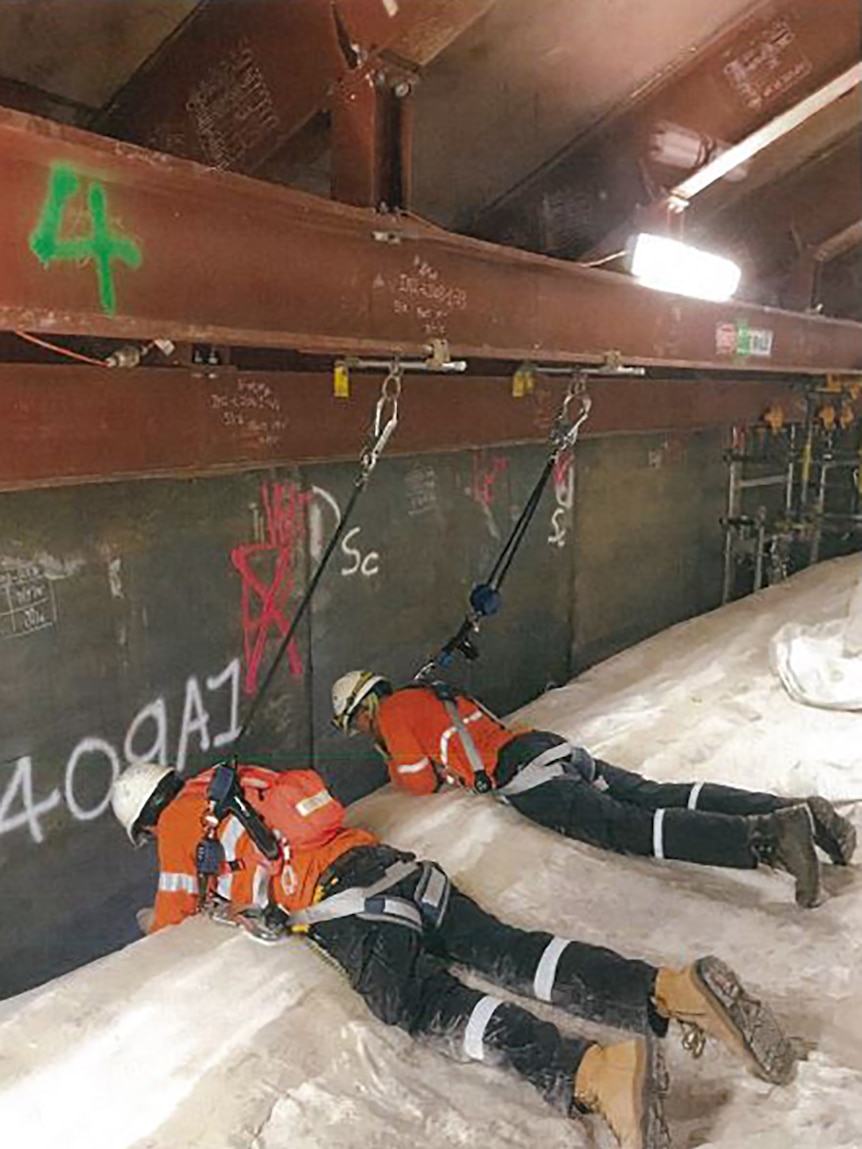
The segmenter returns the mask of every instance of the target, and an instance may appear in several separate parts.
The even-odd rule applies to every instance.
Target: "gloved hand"
[[[154,906],[148,906],[140,908],[136,913],[136,919],[141,932],[145,935],[150,934],[154,919]]]
[[[597,767],[594,757],[582,746],[573,746],[571,755],[563,764],[566,773],[580,777],[589,784],[593,784],[596,780],[597,774]]]

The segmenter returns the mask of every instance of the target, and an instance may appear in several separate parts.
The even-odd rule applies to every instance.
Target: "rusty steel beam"
[[[331,375],[223,369],[138,368],[127,370],[80,366],[20,364],[0,366],[0,423],[3,427],[3,449],[0,453],[0,490],[151,475],[195,473],[325,459],[357,458],[380,387],[380,377],[353,374],[350,400],[334,397]],[[541,377],[532,393],[516,400],[509,377],[410,376],[405,379],[400,422],[387,454],[411,454],[544,440],[568,382],[560,377]],[[756,420],[770,404],[782,405],[790,417],[799,401],[800,389],[778,379],[772,382],[677,381],[597,378],[589,381],[594,406],[584,436],[629,432],[688,432]]]
[[[81,127],[88,126],[93,116],[93,109],[84,105],[20,81],[0,76],[0,106],[12,108],[23,112],[48,118],[58,122]]]
[[[813,258],[818,263],[827,263],[844,255],[856,247],[862,245],[862,219],[857,219],[847,226],[836,232],[821,242],[814,251]]]
[[[5,162],[0,200],[5,236],[0,276],[0,329],[291,348],[325,354],[359,352],[426,355],[433,339],[447,340],[456,357],[603,362],[609,350],[634,363],[817,373],[862,369],[862,329],[857,324],[760,309],[732,302],[716,304],[650,291],[623,277],[455,236],[420,221],[353,208],[146,151],[4,110],[0,115],[0,154]]]
[[[686,204],[716,182],[798,128],[814,116],[854,90],[862,81],[862,63],[857,63],[756,130],[674,186],[669,193],[669,199],[679,204]]]
[[[746,138],[859,63],[860,11],[856,0],[768,0],[651,84],[638,90],[631,101],[479,214],[472,229],[484,238],[506,240],[539,251],[594,258],[615,251],[620,244],[619,228],[625,235],[639,225],[637,215],[679,181],[680,171],[651,159],[651,136],[661,124],[679,125],[710,141],[731,144]]]
[[[359,142],[367,144],[377,131],[376,110],[363,98],[362,80],[393,89],[403,85],[405,76],[424,66],[497,0],[279,0],[206,0],[129,82],[95,124],[98,131],[222,169],[252,174],[273,163],[295,133],[323,109],[344,117],[346,104],[354,103],[348,126],[336,133],[335,145],[356,145],[356,115],[364,108],[368,121]],[[342,168],[350,165],[351,153],[340,158],[335,193],[343,186]],[[353,202],[363,182],[348,181],[348,202]],[[368,162],[361,150],[356,161]],[[363,201],[376,207],[376,199]]]
[[[707,220],[705,228],[709,244],[717,245],[744,265],[748,290],[759,293],[761,284],[767,284],[784,306],[802,309],[812,305],[821,246],[838,237],[835,243],[853,245],[854,225],[858,223],[862,201],[862,151],[857,133],[852,134],[819,157],[735,202],[733,207]]]

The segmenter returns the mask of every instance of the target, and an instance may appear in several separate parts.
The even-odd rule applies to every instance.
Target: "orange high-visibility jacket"
[[[227,815],[216,831],[225,857],[215,883],[218,894],[229,900],[233,909],[266,905],[270,896],[289,913],[311,905],[320,876],[335,859],[356,846],[377,844],[377,839],[367,831],[343,827],[344,810],[314,771],[304,770],[281,773],[257,767],[240,766],[239,777],[244,794],[272,830],[281,834],[284,857],[271,863],[258,850],[235,815]],[[193,778],[163,812],[156,827],[160,873],[151,932],[179,922],[197,912],[199,891],[195,854],[204,831],[202,818],[206,810],[211,769]]]
[[[415,794],[429,794],[437,789],[440,776],[470,788],[474,783],[474,772],[461,739],[442,700],[429,687],[409,687],[397,691],[381,700],[377,714],[377,729],[387,761],[390,777],[395,784]],[[487,774],[493,778],[500,749],[523,731],[509,730],[491,718],[469,698],[460,695],[457,699],[458,713],[473,739]]]

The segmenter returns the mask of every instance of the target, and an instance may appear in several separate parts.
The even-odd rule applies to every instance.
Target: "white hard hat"
[[[149,763],[134,763],[123,772],[114,784],[111,795],[111,804],[115,815],[125,830],[133,844],[140,844],[134,832],[136,824],[145,807],[166,777],[175,773],[170,767]]]
[[[367,670],[355,670],[344,674],[334,682],[332,689],[333,722],[340,731],[347,733],[354,714],[363,701],[376,686],[381,683],[389,685],[389,680],[383,676]]]

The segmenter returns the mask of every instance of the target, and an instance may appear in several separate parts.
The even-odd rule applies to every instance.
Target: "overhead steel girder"
[[[0,453],[0,490],[155,475],[200,473],[324,459],[356,458],[380,389],[381,376],[353,373],[350,399],[335,397],[331,377],[324,373],[309,374],[207,367],[110,369],[62,364],[0,364],[0,424],[3,428],[3,449]],[[515,399],[508,377],[409,376],[405,379],[400,422],[386,452],[410,455],[545,440],[568,382],[566,378],[539,376],[534,391]],[[591,378],[592,411],[583,436],[654,431],[677,436],[759,419],[768,405],[781,406],[791,419],[805,411],[801,388],[775,377],[773,381],[668,380],[621,378]]]
[[[613,351],[636,363],[819,373],[862,368],[862,325],[741,305],[708,303],[650,291],[620,276],[452,235],[424,223],[336,204],[0,109],[0,154],[4,159],[0,204],[4,227],[4,253],[0,268],[0,328],[148,339],[159,338],[292,348],[321,353],[376,352],[425,355],[432,339],[446,339],[454,355],[509,360],[596,361]]]
[[[205,0],[117,95],[95,124],[99,131],[222,168],[250,174],[260,170],[314,114],[354,96],[361,80],[389,68],[398,77],[405,66],[412,71],[426,64],[494,4],[495,0],[313,0]]]
[[[664,166],[651,153],[653,132],[664,124],[679,126],[701,136],[705,145],[761,139],[760,128],[770,135],[769,124],[787,124],[782,114],[819,93],[821,101],[835,94],[829,83],[859,64],[860,10],[857,0],[764,0],[705,44],[636,92],[609,117],[479,213],[474,223],[476,233],[493,240],[512,238],[535,251],[575,253],[586,261],[615,252],[638,222],[638,208],[650,200],[650,188],[669,188],[680,183],[681,170]],[[644,182],[644,169],[651,174],[647,186]]]

